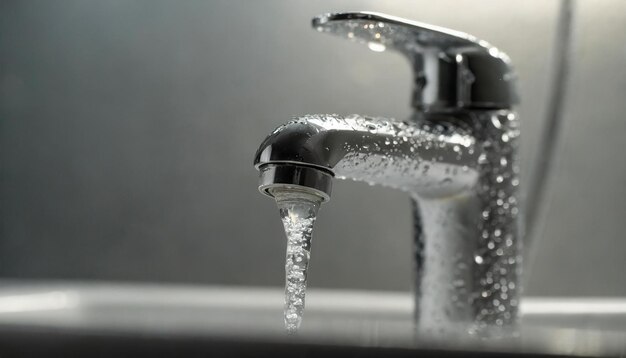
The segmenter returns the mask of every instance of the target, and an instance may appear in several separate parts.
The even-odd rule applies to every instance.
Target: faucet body
[[[463,34],[372,13],[324,15],[313,22],[317,30],[345,34],[349,38],[378,39],[389,48],[401,49],[416,67],[416,91],[413,98],[414,114],[405,121],[360,116],[312,115],[297,118],[277,128],[264,140],[256,154],[255,165],[260,171],[260,190],[271,197],[271,189],[278,186],[311,191],[329,200],[332,179],[350,179],[399,189],[408,193],[413,201],[415,224],[415,311],[418,333],[435,337],[473,334],[481,336],[509,335],[514,329],[518,311],[521,238],[518,187],[517,145],[519,136],[519,121],[511,108],[512,96],[504,87],[503,54],[483,44]],[[484,76],[492,76],[497,82],[494,90]],[[421,46],[423,41],[436,47],[440,52]],[[496,63],[495,71],[489,71],[490,63]]]

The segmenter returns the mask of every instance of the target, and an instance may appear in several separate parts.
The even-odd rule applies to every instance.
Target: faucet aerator
[[[307,193],[321,198],[321,202],[326,202],[330,201],[333,174],[329,171],[318,168],[308,166],[289,163],[270,163],[259,166],[260,178],[259,191],[263,194],[273,197],[276,190],[286,190],[297,191]]]

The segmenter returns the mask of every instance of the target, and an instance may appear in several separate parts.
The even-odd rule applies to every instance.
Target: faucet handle
[[[312,22],[313,27],[321,32],[326,32],[345,37],[351,40],[367,44],[371,50],[381,52],[387,49],[398,51],[406,56],[412,64],[414,72],[414,89],[412,101],[413,107],[420,110],[461,109],[508,109],[518,102],[515,90],[515,77],[508,56],[485,41],[465,33],[440,27],[373,12],[350,12],[346,13],[325,14],[314,18]]]

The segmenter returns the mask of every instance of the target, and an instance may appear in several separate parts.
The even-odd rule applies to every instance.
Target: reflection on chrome
[[[0,327],[7,329],[13,326],[59,329],[68,328],[87,331],[136,332],[143,334],[190,334],[201,336],[276,338],[283,337],[281,318],[283,291],[277,288],[200,286],[104,283],[73,283],[5,282],[0,285]],[[522,341],[516,346],[502,346],[504,350],[519,349],[530,352],[593,356],[617,355],[626,350],[626,299],[604,297],[586,298],[524,297],[520,303]],[[410,292],[381,292],[314,289],[307,293],[307,323],[302,332],[302,339],[316,342],[361,345],[365,342],[373,346],[414,347],[432,343],[413,336],[414,323],[411,317],[413,298]],[[450,348],[461,347],[463,341],[447,341],[445,347]]]
[[[75,293],[58,291],[52,291],[52,292],[25,294],[0,297],[0,314],[24,312],[59,310],[72,309],[77,307],[79,303],[79,298]]]
[[[522,301],[521,312],[525,315],[537,315],[541,314],[554,315],[587,315],[610,314],[626,314],[626,301],[622,299],[600,298],[533,298],[535,299]]]

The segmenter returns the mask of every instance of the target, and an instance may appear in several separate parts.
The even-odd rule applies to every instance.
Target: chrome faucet
[[[374,51],[396,50],[408,57],[414,70],[413,116],[403,121],[354,115],[309,115],[297,118],[277,128],[262,142],[253,162],[260,172],[260,192],[271,196],[275,187],[310,192],[326,201],[330,199],[332,178],[351,179],[396,188],[407,192],[413,199],[415,226],[415,314],[418,331],[421,335],[459,335],[494,336],[514,334],[518,313],[521,237],[521,215],[518,202],[519,172],[517,161],[517,146],[519,138],[519,121],[512,107],[516,102],[515,80],[508,56],[486,42],[464,33],[376,13],[356,12],[323,15],[313,19],[313,27],[320,32],[327,32],[366,44]]]

